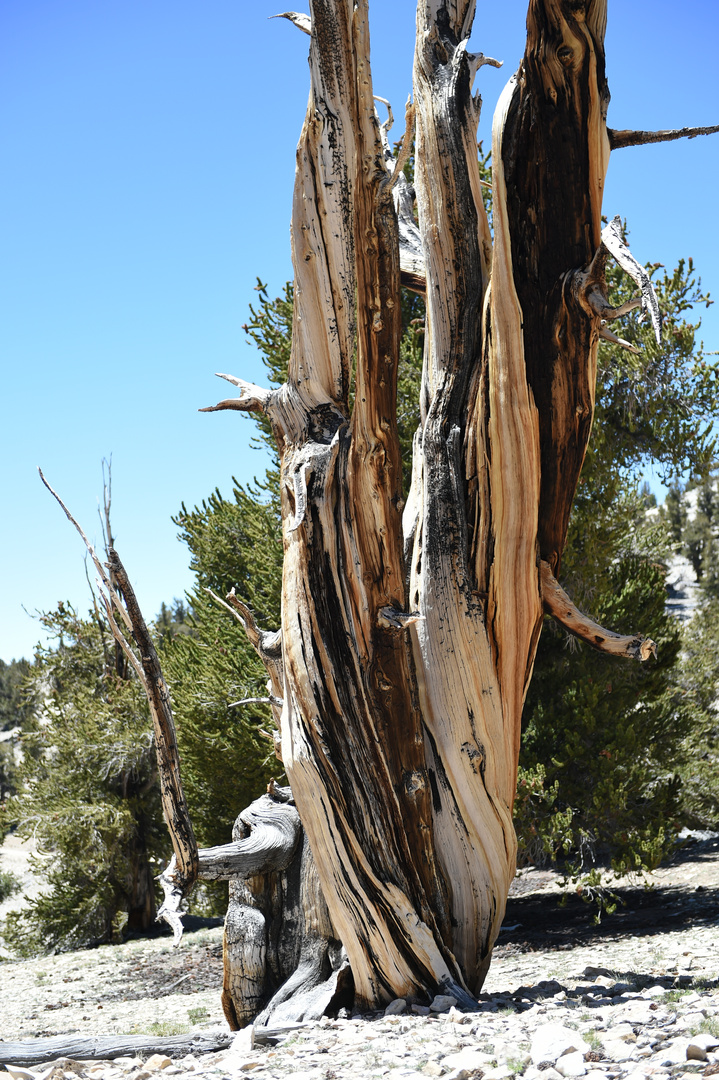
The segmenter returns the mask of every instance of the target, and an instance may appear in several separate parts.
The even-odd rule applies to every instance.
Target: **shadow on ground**
[[[619,900],[614,914],[603,914],[600,923],[596,922],[597,906],[577,895],[569,893],[562,905],[556,893],[537,892],[521,895],[521,886],[509,897],[504,924],[495,951],[496,956],[550,949],[566,949],[640,933],[644,935],[660,934],[693,926],[719,922],[719,875],[711,875],[711,884],[693,884],[690,879],[684,883],[662,884],[663,867],[658,885],[622,887],[621,882],[610,889]],[[718,865],[719,838],[714,837],[689,844],[677,851],[665,865],[668,870],[689,865],[699,868]]]

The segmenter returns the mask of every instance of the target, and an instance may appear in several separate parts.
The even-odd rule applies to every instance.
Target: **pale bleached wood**
[[[515,286],[502,145],[507,113],[515,95],[515,83],[509,83],[499,100],[493,122],[493,217],[495,234],[492,279],[488,304],[489,430],[491,517],[495,556],[490,570],[487,620],[494,647],[506,730],[510,733],[511,747],[505,749],[507,765],[516,777],[521,730],[521,712],[532,666],[542,616],[536,560],[536,553],[540,488],[540,456],[538,412],[527,380],[523,330],[524,318]]]
[[[657,657],[657,646],[653,640],[640,634],[630,635],[622,635],[606,630],[590,618],[579,611],[555,578],[548,563],[541,561],[542,596],[545,610],[568,631],[599,651],[620,657],[625,657],[645,661],[651,656]]]
[[[63,1058],[69,1058],[73,1060],[111,1060],[118,1057],[139,1055],[145,1057],[156,1053],[176,1057],[192,1054],[213,1052],[227,1048],[231,1044],[232,1036],[226,1033],[211,1032],[171,1036],[117,1035],[96,1036],[66,1035],[18,1041],[0,1041],[0,1064],[30,1067]]]
[[[422,456],[421,470],[416,464],[409,503],[416,513],[409,604],[425,617],[412,630],[426,735],[427,762],[433,784],[435,830],[440,861],[452,889],[453,947],[467,985],[474,993],[480,988],[503,913],[506,895],[513,872],[514,834],[511,819],[511,766],[507,765],[505,725],[495,665],[485,627],[485,601],[476,589],[468,548],[464,496],[465,469],[463,433],[469,396],[480,397],[478,376],[483,362],[482,305],[489,278],[489,233],[481,197],[476,145],[477,107],[466,108],[474,68],[465,46],[474,5],[459,5],[446,25],[441,5],[423,4],[419,9],[414,81],[417,118],[415,182],[427,273],[427,324],[423,387],[423,430],[415,445]],[[478,417],[480,443],[486,436],[486,415]]]

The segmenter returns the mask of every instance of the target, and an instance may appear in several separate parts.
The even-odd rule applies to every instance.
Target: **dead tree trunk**
[[[448,989],[466,1003],[483,983],[514,871],[515,841],[512,820],[522,709],[545,608],[596,647],[646,659],[653,643],[607,633],[578,613],[556,582],[574,494],[592,424],[597,346],[607,320],[623,315],[607,301],[604,269],[610,253],[643,284],[640,302],[656,318],[654,295],[613,225],[601,233],[602,194],[610,147],[603,45],[607,0],[530,0],[525,58],[498,103],[493,132],[493,233],[482,204],[476,145],[480,100],[471,92],[475,73],[487,60],[466,50],[474,14],[474,0],[422,0],[418,7],[414,76],[417,231],[403,178],[385,156],[373,102],[366,0],[313,0],[310,17],[285,13],[310,39],[311,96],[299,145],[292,226],[296,302],[288,383],[271,393],[226,375],[242,393],[213,407],[263,411],[272,422],[281,456],[284,532],[281,751],[336,935],[347,949],[360,1006]],[[409,286],[426,295],[427,319],[420,426],[415,439],[412,488],[403,516],[395,408],[402,275]]]
[[[292,224],[295,296],[292,349],[287,384],[272,392],[225,374],[241,393],[210,408],[263,411],[272,423],[280,454],[284,549],[282,623],[279,633],[262,632],[234,592],[226,599],[268,669],[270,697],[291,792],[274,789],[240,815],[233,844],[198,852],[182,793],[169,699],[154,649],[121,563],[110,545],[108,578],[92,550],[113,632],[147,691],[155,725],[163,801],[176,855],[163,877],[167,895],[161,914],[181,933],[178,905],[196,877],[231,879],[223,1004],[232,1027],[245,1023],[265,1004],[259,1022],[316,1016],[353,989],[358,1007],[449,991],[469,1007],[486,974],[514,870],[516,844],[512,821],[522,709],[545,611],[595,648],[645,661],[655,652],[653,641],[606,631],[579,612],[556,580],[593,417],[597,347],[600,336],[626,345],[605,326],[640,304],[660,335],[659,308],[648,276],[625,246],[618,217],[601,231],[602,193],[610,149],[715,131],[701,127],[655,133],[608,130],[603,44],[608,0],[529,0],[525,59],[500,98],[493,125],[492,231],[482,204],[476,142],[480,100],[472,92],[473,77],[488,58],[467,51],[475,0],[419,0],[412,106],[400,158],[394,164],[374,110],[366,0],[312,0],[310,16],[285,13],[310,39],[311,95],[298,149]],[[425,295],[427,316],[419,425],[414,442],[411,490],[403,513],[396,403],[402,283]],[[610,255],[637,281],[642,293],[619,309],[608,301],[604,268]],[[414,133],[417,225],[402,168]],[[136,638],[136,657],[115,619],[115,610]]]

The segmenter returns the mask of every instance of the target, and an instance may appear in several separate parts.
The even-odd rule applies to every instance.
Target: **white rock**
[[[157,1053],[148,1058],[143,1067],[147,1072],[153,1072],[163,1070],[172,1065],[171,1059],[165,1055]]]
[[[466,1070],[469,1072],[486,1069],[493,1059],[490,1055],[470,1048],[467,1048],[460,1051],[446,1055],[442,1060],[442,1065],[446,1068],[452,1070]]]
[[[601,1042],[624,1040],[634,1040],[634,1033],[632,1025],[628,1023],[619,1023],[613,1025],[608,1031],[600,1034]]]
[[[532,1062],[536,1064],[543,1061],[549,1061],[553,1063],[564,1054],[574,1051],[579,1051],[583,1054],[589,1051],[590,1047],[577,1031],[570,1029],[559,1024],[549,1024],[541,1025],[536,1031],[531,1043],[530,1053]]]
[[[601,1070],[597,1068],[593,1068],[585,1074],[585,1080],[606,1080],[606,1074]]]
[[[254,1025],[248,1025],[239,1030],[233,1039],[230,1049],[232,1055],[244,1053],[253,1049],[255,1044],[254,1035]]]
[[[651,1009],[650,1002],[638,1000],[632,1000],[622,1007],[619,1014],[621,1018],[629,1021],[635,1024],[649,1024],[656,1017],[657,1012]]]
[[[406,1011],[407,1007],[407,1003],[405,999],[398,998],[390,1002],[386,1007],[383,1014],[386,1016],[398,1015]]]
[[[484,1072],[483,1080],[503,1080],[512,1075],[511,1070],[505,1065],[498,1065],[497,1067],[491,1068]]]
[[[5,1068],[10,1075],[16,1080],[35,1080],[35,1074],[29,1070],[20,1066],[11,1065],[6,1063]]]
[[[641,997],[646,998],[656,998],[664,996],[667,992],[666,988],[660,985],[656,985],[646,989],[641,992]]]
[[[716,1037],[708,1033],[700,1033],[691,1037],[690,1044],[698,1046],[707,1051],[711,1050],[719,1046],[719,1038]]]
[[[702,1061],[706,1061],[708,1057],[706,1048],[698,1044],[695,1038],[691,1038],[686,1049],[686,1056],[687,1060]]]
[[[450,995],[436,995],[429,1007],[431,1012],[438,1013],[444,1013],[449,1012],[450,1009],[457,1006],[457,999]]]
[[[604,1052],[611,1061],[616,1062],[628,1061],[632,1054],[634,1048],[631,1044],[620,1038],[621,1039],[610,1039],[603,1043],[603,1048]]]
[[[584,1076],[587,1071],[584,1061],[583,1053],[580,1051],[574,1051],[563,1055],[556,1061],[555,1066],[556,1070],[564,1077],[577,1077]]]
[[[451,1021],[457,1024],[468,1024],[472,1022],[473,1016],[469,1013],[463,1013],[453,1005],[450,1009],[446,1017]]]
[[[654,1055],[653,1060],[669,1066],[681,1064],[687,1060],[687,1050],[689,1042],[689,1038],[683,1037],[682,1038],[674,1039],[671,1044]]]

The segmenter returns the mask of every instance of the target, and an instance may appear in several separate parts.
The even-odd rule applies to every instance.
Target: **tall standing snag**
[[[578,613],[556,582],[574,494],[591,429],[598,341],[611,321],[640,303],[657,320],[653,294],[613,223],[601,234],[602,194],[610,147],[603,45],[607,0],[530,0],[526,56],[498,103],[493,132],[493,235],[483,207],[476,141],[480,105],[472,80],[488,58],[467,51],[474,14],[473,0],[419,0],[414,71],[416,201],[419,233],[408,213],[408,187],[385,154],[373,99],[366,0],[313,0],[309,16],[284,13],[310,37],[311,93],[298,149],[292,227],[295,279],[292,353],[286,385],[271,392],[225,375],[241,392],[213,408],[263,411],[272,423],[280,454],[284,535],[281,752],[336,936],[347,949],[359,1005],[450,989],[465,1004],[482,986],[516,862],[512,815],[523,705],[545,607],[595,646],[647,659],[653,643],[610,634]],[[427,316],[420,410],[409,499],[402,515],[396,396],[402,274],[414,290],[425,292]],[[608,300],[604,270],[610,253],[641,282],[643,296],[618,310]]]

